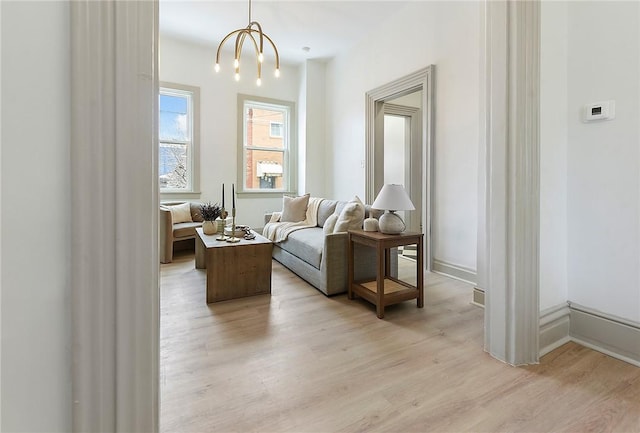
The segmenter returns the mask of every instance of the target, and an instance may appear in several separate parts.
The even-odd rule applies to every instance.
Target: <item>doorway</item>
[[[434,80],[435,66],[431,65],[414,73],[367,92],[366,131],[366,173],[365,192],[367,201],[371,203],[385,183],[399,183],[404,185],[416,209],[404,214],[407,230],[424,232],[425,236],[424,249],[425,267],[428,272],[432,269],[433,238],[430,230],[433,211],[431,204],[433,185],[433,170],[432,166],[434,134]]]
[[[415,207],[414,211],[397,211],[404,220],[409,231],[422,232],[422,195],[423,191],[422,176],[422,89],[401,97],[384,103],[383,136],[383,173],[375,172],[375,179],[383,178],[381,184],[402,184]]]

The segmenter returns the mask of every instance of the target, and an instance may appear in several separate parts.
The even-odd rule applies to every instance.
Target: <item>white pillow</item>
[[[300,222],[306,220],[306,215],[310,194],[309,193],[298,197],[283,196],[283,209],[280,221],[283,222]]]
[[[334,233],[341,232],[345,232],[349,230],[360,229],[362,226],[364,220],[365,210],[365,206],[356,195],[353,200],[346,204],[342,210],[338,218],[334,229]]]
[[[325,222],[323,228],[323,232],[325,236],[334,232],[334,229],[339,216],[340,215],[334,213],[334,214],[330,215]]]
[[[167,206],[171,212],[172,216],[172,224],[180,223],[193,222],[191,214],[190,204],[191,203],[187,202],[179,205]]]

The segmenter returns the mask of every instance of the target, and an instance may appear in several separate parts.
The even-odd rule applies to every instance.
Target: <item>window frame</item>
[[[179,196],[186,198],[199,198],[201,193],[200,188],[200,87],[168,82],[160,82],[158,90],[158,112],[160,109],[160,96],[164,94],[181,96],[186,95],[190,95],[190,103],[187,110],[190,114],[191,138],[191,142],[161,140],[159,132],[158,133],[158,159],[157,164],[159,164],[159,157],[160,147],[162,143],[173,144],[187,144],[187,164],[190,171],[190,187],[185,189],[179,189],[159,188],[161,198],[175,198]],[[158,118],[158,130],[160,126],[160,122]]]
[[[284,126],[283,122],[279,122],[271,121],[270,120],[269,133],[270,138],[284,138],[283,136]],[[273,126],[275,125],[279,125],[280,129],[280,135],[274,135],[273,132]]]
[[[242,94],[238,94],[237,108],[238,112],[237,119],[238,124],[237,143],[237,185],[236,192],[243,195],[268,196],[281,196],[285,194],[297,194],[297,163],[298,145],[296,111],[295,102]],[[257,146],[251,146],[250,149],[283,152],[283,187],[279,189],[246,189],[246,149],[245,142],[246,132],[245,109],[246,104],[259,108],[283,110],[285,114],[282,129],[282,137],[285,149],[264,148]],[[271,133],[271,124],[268,131]]]

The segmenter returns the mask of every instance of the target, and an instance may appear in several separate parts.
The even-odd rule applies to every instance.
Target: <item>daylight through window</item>
[[[194,138],[194,128],[196,113],[196,105],[194,101],[197,94],[197,88],[190,90],[179,88],[161,87],[159,98],[159,179],[161,192],[194,192],[196,184],[197,144]]]
[[[293,183],[290,167],[295,167],[291,160],[295,154],[295,141],[292,137],[292,127],[293,103],[270,100],[256,100],[249,97],[242,97],[242,147],[243,175],[242,183],[245,192],[261,192],[290,191]]]

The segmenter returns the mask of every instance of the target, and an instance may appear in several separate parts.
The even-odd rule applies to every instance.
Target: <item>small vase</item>
[[[204,221],[203,226],[202,224],[203,229],[203,233],[207,235],[212,235],[217,233],[217,224],[213,221]]]

